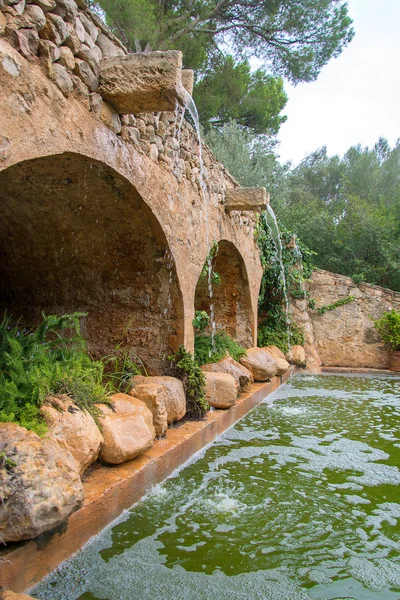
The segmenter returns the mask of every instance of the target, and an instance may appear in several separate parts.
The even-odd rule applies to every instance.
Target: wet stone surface
[[[400,469],[400,379],[395,377],[325,376],[297,376],[205,450],[201,452],[163,484],[154,487],[147,497],[96,537],[81,551],[35,588],[34,594],[43,600],[113,600],[158,598],[272,600],[342,599],[369,600],[398,600],[400,596]]]

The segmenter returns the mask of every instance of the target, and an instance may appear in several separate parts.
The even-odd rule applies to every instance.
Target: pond
[[[387,376],[301,375],[293,378],[207,448],[195,456],[161,485],[155,486],[140,503],[131,508],[30,592],[43,600],[134,600],[155,599],[172,600],[304,600],[313,599],[400,600],[400,378]]]

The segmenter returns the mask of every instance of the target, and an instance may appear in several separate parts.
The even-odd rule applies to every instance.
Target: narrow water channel
[[[400,600],[400,379],[396,377],[342,376],[296,376],[162,485],[156,486],[143,500],[105,530],[31,592],[44,600],[198,600],[302,600],[313,599]]]

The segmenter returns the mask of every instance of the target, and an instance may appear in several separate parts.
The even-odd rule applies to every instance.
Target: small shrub
[[[116,348],[115,350],[115,354],[106,356],[102,360],[104,369],[103,380],[104,387],[111,393],[120,392],[126,392],[129,387],[131,379],[136,375],[141,375],[141,369],[132,359],[130,350]],[[139,358],[135,357],[136,362],[141,362]],[[144,367],[141,368],[145,371]]]
[[[170,364],[167,374],[175,377],[181,380],[185,389],[186,399],[186,414],[187,418],[196,419],[201,419],[209,408],[205,395],[205,377],[200,367],[182,344],[174,355],[168,357]]]
[[[39,410],[47,395],[67,394],[82,409],[86,410],[97,418],[97,412],[93,404],[100,402],[108,402],[105,391],[102,385],[103,367],[101,362],[91,360],[87,353],[85,341],[81,335],[79,321],[83,314],[76,313],[62,316],[43,316],[43,321],[36,329],[28,330],[19,326],[12,326],[10,318],[5,318],[0,325],[0,422],[15,422],[43,436],[47,428],[41,417]]]
[[[207,334],[202,333],[195,336],[194,349],[195,360],[200,365],[217,362],[226,356],[227,352],[233,359],[238,361],[240,357],[246,354],[246,349],[241,346],[231,337],[225,331],[220,331],[214,335],[214,347],[212,343],[212,336]]]
[[[288,330],[285,324],[281,323],[277,325],[269,324],[268,321],[258,326],[258,346],[263,347],[271,345],[275,345],[285,354],[289,351],[288,341]],[[304,343],[304,335],[302,331],[295,322],[291,322],[289,326],[289,337],[291,346],[298,345],[302,346]]]
[[[375,321],[375,327],[380,334],[384,342],[389,343],[393,351],[400,351],[400,311],[394,310],[396,309],[391,309],[383,314],[380,318]]]
[[[209,324],[210,322],[210,316],[208,315],[206,311],[202,310],[203,311],[197,311],[196,310],[194,319],[192,320],[192,324],[194,328],[200,332],[204,332],[204,331]]]

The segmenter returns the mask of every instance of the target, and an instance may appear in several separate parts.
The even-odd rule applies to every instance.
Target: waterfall
[[[185,99],[185,105],[181,119],[181,123],[186,109],[188,110],[193,120],[198,140],[199,148],[199,179],[203,201],[206,230],[207,262],[208,284],[208,288],[210,300],[210,316],[212,332],[211,331],[212,347],[210,354],[215,351],[215,340],[216,326],[214,306],[212,299],[213,299],[212,272],[212,261],[210,256],[211,246],[209,227],[209,198],[206,184],[204,178],[204,168],[200,127],[199,117],[196,105],[190,94],[186,92]]]
[[[271,226],[267,223],[269,229],[277,250],[278,259],[280,266],[280,277],[282,285],[283,292],[285,304],[286,323],[288,343],[288,347],[290,350],[291,344],[290,336],[289,303],[286,281],[284,266],[283,261],[283,251],[280,232],[275,213],[270,205],[268,203],[267,210],[272,220],[274,226],[275,232],[275,236]]]

